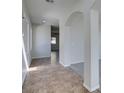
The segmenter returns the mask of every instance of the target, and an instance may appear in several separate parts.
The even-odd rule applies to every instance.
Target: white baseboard
[[[76,63],[71,63],[71,65],[73,65],[81,63],[86,63],[84,62],[74,62]]]
[[[88,87],[84,82],[83,86],[90,92],[92,92],[96,90],[97,89],[99,89],[99,83],[96,87],[95,85],[93,88]]]
[[[80,61],[72,61],[71,64],[76,64],[80,63],[84,63],[86,62],[82,60]]]
[[[93,87],[91,90],[94,91],[95,91],[95,90],[100,88],[99,83],[98,85]]]
[[[72,62],[71,64],[67,65],[63,64],[63,62],[61,62],[59,63],[65,67],[68,67],[74,64],[83,63],[85,62],[81,61],[78,61],[76,62]]]
[[[44,58],[48,58],[52,56],[45,56],[43,57],[32,57],[32,59],[37,59]]]
[[[71,66],[70,65],[66,65],[61,62],[59,62],[62,66],[67,67]]]

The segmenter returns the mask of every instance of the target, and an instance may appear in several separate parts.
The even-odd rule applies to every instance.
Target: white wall
[[[31,44],[32,40],[32,27],[29,16],[26,5],[25,4],[25,0],[22,0],[22,17],[23,15],[24,19],[22,19],[22,46],[23,44],[22,49],[22,85],[24,81],[27,73],[28,71],[28,67],[30,66],[31,62],[31,58],[32,46],[32,42]]]
[[[78,63],[85,62],[85,58],[84,60],[85,55],[83,54],[85,54],[84,51],[85,51],[84,46],[84,42],[85,38],[84,40],[85,36],[84,34],[85,30],[84,32],[83,21],[83,14],[79,12],[75,12],[77,13],[72,14],[68,20],[66,24],[66,26],[67,26],[69,27],[68,32],[66,29],[66,36],[65,40],[66,44],[65,43],[66,51],[66,58],[65,65],[69,65]]]
[[[91,11],[91,60],[92,68],[91,69],[93,72],[91,77],[92,77],[91,81],[92,83],[91,87],[96,86],[100,85],[99,84],[99,58],[100,60],[99,55],[99,31],[100,33],[99,28],[99,16],[97,11]]]
[[[100,20],[99,9],[96,9],[96,4],[98,4],[99,0],[97,0],[94,4],[92,8],[89,11],[90,19],[89,17],[90,21],[90,58],[89,62],[85,63],[84,66],[85,67],[84,70],[84,85],[89,91],[93,91],[98,88],[100,87],[100,83],[99,81],[100,77],[99,74],[100,70],[99,67],[100,51]],[[94,7],[95,5],[95,9]]]
[[[50,57],[51,53],[51,35],[50,26],[48,25],[37,25],[33,24],[32,29],[33,27],[33,35],[32,33],[33,37],[32,39],[33,39],[32,45],[33,43],[32,49],[33,47],[32,54],[32,58],[37,58]]]
[[[60,39],[59,48],[60,46],[59,56],[60,60],[59,58],[59,63],[62,63],[60,64],[65,65],[65,55],[66,57],[65,52],[65,38],[63,37],[67,37],[64,35],[67,35],[67,33],[66,29],[60,20]],[[65,33],[66,30],[66,34]]]
[[[69,61],[69,62],[71,61],[67,59],[69,59],[69,56],[68,56],[70,52],[67,52],[67,50],[69,50],[68,46],[65,45],[68,44],[66,41],[69,40],[69,35],[66,33],[71,33],[67,31],[71,28],[65,25],[70,16],[71,15],[75,12],[82,12],[84,16],[84,19],[86,20],[83,21],[85,26],[83,27],[85,28],[83,28],[86,33],[86,31],[89,32],[85,34],[88,38],[90,38],[90,23],[87,17],[88,13],[86,12],[90,11],[87,9],[90,9],[94,1],[95,0],[80,0],[74,5],[76,6],[70,7],[72,8],[65,10],[68,11],[63,14],[62,13],[59,19],[60,21],[60,63],[66,66],[70,66],[68,65],[72,63],[66,64],[67,62],[65,61]],[[90,46],[89,42],[90,43],[89,39],[88,40],[86,38],[87,42],[85,42],[85,46],[84,46],[86,49],[85,58],[87,61],[84,62],[88,62],[90,59]]]
[[[96,9],[96,7],[99,11],[99,7],[100,7],[98,2],[100,2],[100,0],[81,0],[70,10],[68,10],[68,12],[62,15],[60,19],[60,63],[61,63],[66,66],[73,63],[73,62],[69,60],[71,60],[71,56],[67,56],[72,54],[72,49],[68,47],[68,42],[70,42],[71,38],[69,34],[71,30],[75,30],[68,27],[65,25],[67,20],[69,19],[70,15],[71,15],[75,12],[78,11],[83,13],[83,27],[85,35],[85,39],[84,46],[82,48],[84,47],[84,61],[85,59],[84,68],[84,86],[90,91],[92,91],[98,88],[99,88],[99,84],[98,79],[99,81],[98,73],[96,72],[100,71],[97,69],[99,68],[97,63],[99,59],[98,58],[98,54],[100,58],[100,45],[99,42],[98,44],[99,39],[100,36],[97,37],[95,36],[99,34],[98,33],[93,31],[97,30],[96,31],[100,28],[96,28],[101,26],[95,21],[94,20],[93,22],[94,18],[91,20],[92,17],[90,17],[90,12],[92,8]],[[94,30],[91,30],[94,23],[95,25],[96,23]],[[100,19],[101,18],[97,17],[97,14],[94,16]],[[75,25],[72,26],[76,26],[76,23]],[[97,41],[94,40],[98,39],[97,40]],[[98,16],[100,16],[99,14]],[[96,35],[94,35],[95,33]],[[83,35],[82,36],[83,38]],[[96,46],[95,45],[96,43]],[[75,57],[76,59],[76,56]]]
[[[72,19],[72,23],[70,27],[70,37],[71,41],[69,45],[70,45],[70,49],[71,59],[71,63],[73,64],[81,62],[84,62],[84,39],[83,24],[83,19],[82,17],[83,15],[78,14],[80,15],[77,14],[75,18]]]
[[[92,10],[90,12],[90,61],[84,64],[84,77],[85,75],[84,80],[84,85],[87,89],[88,88],[89,91],[94,91],[96,89],[100,87],[99,76],[99,31],[100,33],[99,28],[99,16],[98,11]]]

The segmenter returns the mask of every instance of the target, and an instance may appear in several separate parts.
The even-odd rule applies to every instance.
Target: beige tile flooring
[[[22,92],[25,93],[91,93],[89,92],[83,87],[83,84],[81,79],[80,76],[79,76],[74,72],[70,69],[66,68],[65,68],[58,63],[54,62],[53,63],[52,65],[51,63],[51,59],[49,58],[45,58],[41,59],[37,59],[33,60],[28,73],[25,81],[22,88]],[[92,93],[99,93],[101,92],[97,90],[93,92]]]

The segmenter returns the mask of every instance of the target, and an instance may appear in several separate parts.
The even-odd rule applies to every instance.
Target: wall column
[[[84,68],[84,86],[91,92],[99,88],[100,84],[99,86],[99,32],[100,34],[99,29],[99,15],[97,11],[93,10],[91,10],[90,13],[90,19],[89,17],[90,21],[89,20],[90,24],[90,57],[88,61],[88,62],[85,63]]]

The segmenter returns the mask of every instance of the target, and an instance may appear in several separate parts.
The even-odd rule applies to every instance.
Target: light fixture
[[[41,17],[41,22],[44,23],[46,23],[46,17],[44,16]]]
[[[46,0],[46,2],[50,3],[54,3],[54,0]]]
[[[44,23],[47,21],[44,19],[41,21]]]

